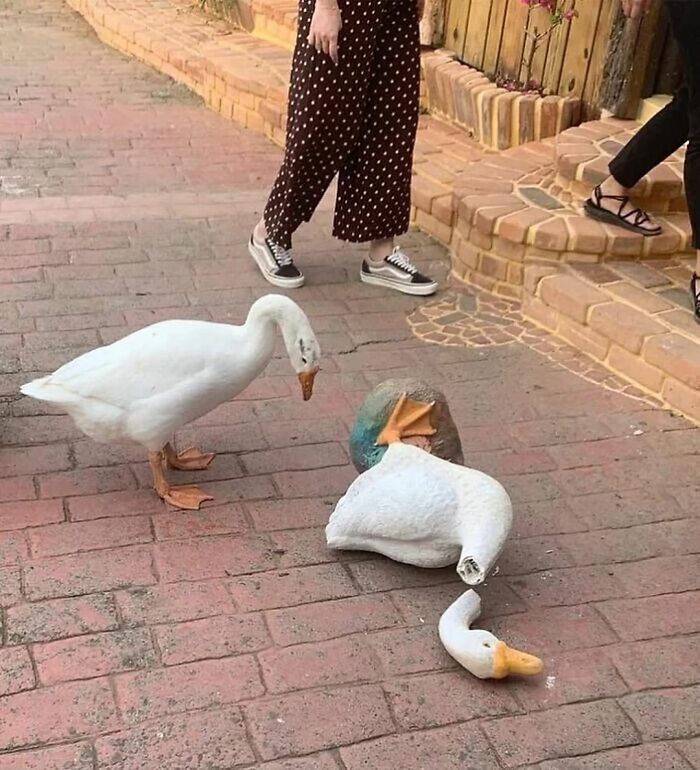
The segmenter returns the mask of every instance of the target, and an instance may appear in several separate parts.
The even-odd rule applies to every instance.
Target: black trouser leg
[[[688,142],[684,170],[686,195],[693,234],[693,244],[696,249],[700,249],[700,2],[696,0],[667,0],[672,30],[681,50],[688,90],[688,107],[689,125]]]
[[[689,88],[684,84],[670,103],[645,124],[638,131],[612,161],[609,165],[610,173],[619,184],[628,189],[632,188],[649,172],[684,145],[689,135]]]

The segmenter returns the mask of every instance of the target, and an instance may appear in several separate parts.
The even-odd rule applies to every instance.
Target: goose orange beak
[[[301,386],[303,400],[308,401],[311,397],[313,393],[313,388],[314,382],[318,369],[307,372],[302,372],[297,375]]]
[[[494,656],[494,669],[493,678],[499,679],[504,678],[509,675],[515,675],[530,676],[538,674],[543,670],[544,665],[542,660],[537,657],[521,651],[511,648],[502,641],[498,643]]]

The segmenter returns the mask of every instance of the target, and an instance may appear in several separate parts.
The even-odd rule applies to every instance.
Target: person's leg
[[[608,165],[612,179],[624,190],[630,190],[648,173],[686,143],[689,133],[689,95],[688,86],[684,83],[671,101],[651,119],[643,125]]]
[[[265,275],[263,259],[289,261],[293,234],[302,222],[309,221],[332,180],[343,165],[360,135],[366,106],[372,59],[381,18],[381,3],[370,0],[340,0],[343,25],[340,38],[339,64],[335,65],[329,56],[318,52],[308,44],[307,39],[315,5],[314,0],[300,0],[298,37],[293,62],[289,102],[286,149],[283,163],[268,200],[262,220],[258,225],[251,241],[251,251]],[[267,274],[266,278],[274,283],[274,277]]]
[[[691,284],[691,299],[696,320],[700,321],[700,246],[700,11],[700,3],[695,0],[669,0],[668,7],[672,31],[680,47],[686,74],[689,98],[689,136],[684,169],[685,189],[692,231],[693,245],[697,250],[696,271]]]
[[[410,262],[407,256],[395,248],[395,238],[406,233],[410,222],[412,163],[419,117],[420,61],[419,25],[416,15],[417,0],[386,0],[375,48],[366,112],[360,136],[340,172],[334,227],[334,236],[349,242],[370,242],[370,251],[361,273],[362,280],[420,295],[433,293],[437,287],[434,281],[420,274]]]
[[[369,88],[367,108],[360,136],[352,152],[341,169],[333,233],[342,240],[353,242],[366,242],[391,239],[406,232],[409,226],[412,161],[419,116],[420,56],[419,28],[415,0],[387,0],[374,54],[373,73]]]
[[[629,200],[632,188],[648,173],[684,144],[688,138],[689,129],[688,106],[689,98],[688,89],[685,83],[669,104],[660,111],[637,132],[609,164],[610,175],[596,188],[586,205],[586,211],[589,215],[606,222],[623,226],[645,235],[654,235],[661,232],[661,228],[648,213],[634,207]]]

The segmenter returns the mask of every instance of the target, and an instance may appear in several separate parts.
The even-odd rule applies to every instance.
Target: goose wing
[[[196,380],[217,361],[219,351],[223,352],[221,325],[195,321],[167,321],[144,328],[110,345],[90,351],[69,362],[47,377],[28,384],[21,389],[25,394],[56,403],[68,403],[88,399],[125,409],[137,401],[165,393],[189,380]],[[226,345],[230,352],[232,341],[228,339]]]

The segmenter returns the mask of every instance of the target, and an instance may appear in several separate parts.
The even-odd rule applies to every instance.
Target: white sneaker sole
[[[360,280],[364,283],[392,289],[401,293],[414,296],[428,296],[433,294],[438,290],[438,285],[435,281],[428,284],[416,284],[402,283],[398,281],[366,273],[361,271],[360,276]]]
[[[303,287],[305,280],[303,275],[293,278],[278,277],[268,271],[265,260],[264,248],[257,246],[251,238],[248,244],[248,248],[249,252],[259,269],[262,275],[268,283],[277,287],[290,289]]]

